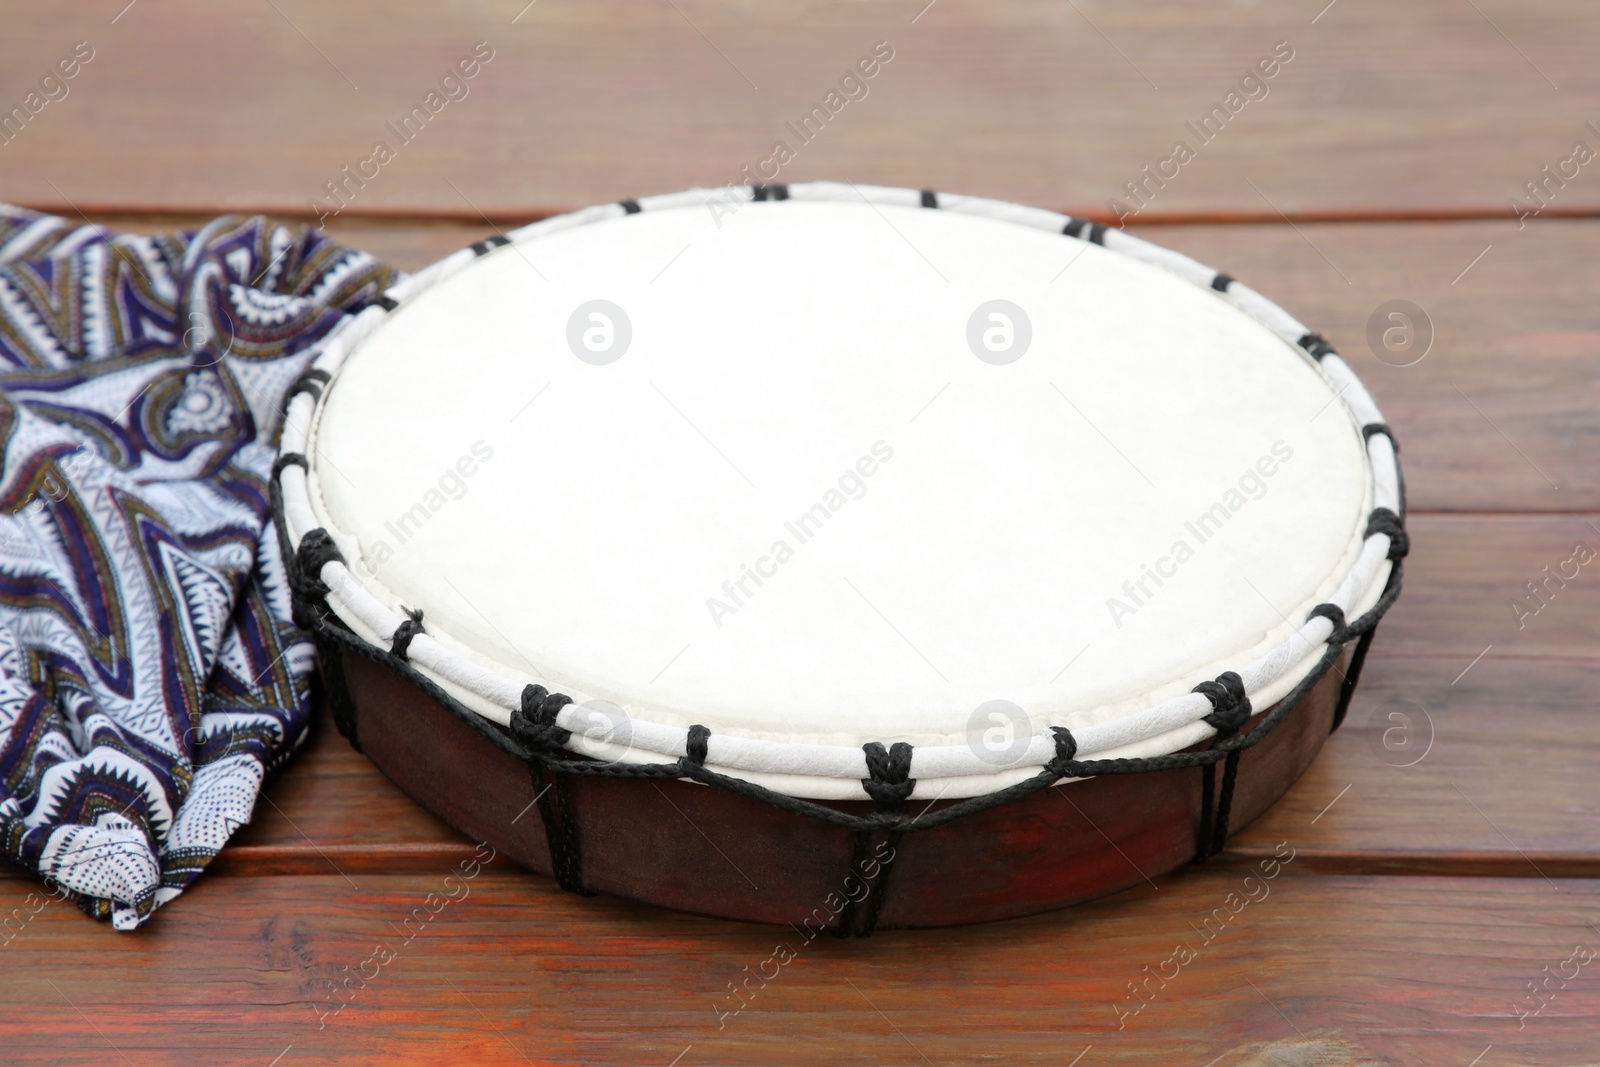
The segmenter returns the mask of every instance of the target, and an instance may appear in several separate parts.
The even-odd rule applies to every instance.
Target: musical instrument
[[[403,280],[334,335],[288,399],[273,499],[300,622],[313,631],[338,728],[404,790],[455,827],[576,891],[610,893],[700,913],[854,933],[1005,918],[1102,895],[1212,854],[1292,785],[1345,713],[1377,620],[1398,595],[1405,550],[1403,489],[1392,436],[1359,380],[1325,340],[1243,283],[1116,229],[1052,212],[947,193],[821,183],[694,191],[588,208],[487,239]]]

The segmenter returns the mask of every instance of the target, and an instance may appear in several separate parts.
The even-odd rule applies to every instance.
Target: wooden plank
[[[470,845],[458,834],[407,797],[338,734],[324,705],[318,708],[318,722],[301,750],[264,792],[250,824],[238,830],[231,845],[214,860],[211,873],[266,874],[345,874],[363,871],[388,872],[437,869],[470,853]]]
[[[778,173],[784,181],[826,177],[977,193],[1095,214],[1184,138],[1196,153],[1149,201],[1149,215],[1276,218],[1279,210],[1317,215],[1506,213],[1507,199],[1569,157],[1575,140],[1600,141],[1586,126],[1600,81],[1591,59],[1600,43],[1600,19],[1583,0],[1381,3],[1280,5],[947,0],[752,6],[732,0],[684,0],[677,4],[577,3],[415,5],[400,19],[308,0],[146,3],[100,0],[72,7],[30,5],[13,14],[0,47],[0,104],[18,104],[76,41],[89,40],[96,57],[0,151],[0,189],[18,202],[89,207],[298,210],[385,139],[395,155],[351,194],[350,211],[518,215],[737,179],[783,139],[796,154]],[[788,131],[880,39],[895,57],[807,144]],[[407,143],[387,131],[480,39],[495,57]],[[1188,131],[1282,40],[1295,56],[1207,142]],[[1552,211],[1600,209],[1600,181],[1583,170],[1549,190]]]
[[[1232,838],[1228,849],[1241,856],[1260,856],[1297,827],[1308,866],[1339,873],[1490,874],[1517,877],[1600,876],[1600,846],[1593,831],[1600,807],[1586,771],[1600,759],[1600,731],[1594,724],[1595,693],[1600,692],[1600,663],[1552,659],[1496,658],[1492,652],[1452,685],[1460,666],[1455,660],[1377,658],[1369,663],[1348,719],[1294,788],[1255,824]]]
[[[1242,862],[1187,869],[1148,887],[1049,916],[949,930],[889,932],[856,943],[570,896],[539,881],[494,869],[447,881],[452,867],[418,875],[216,880],[202,884],[136,935],[118,935],[61,904],[49,904],[11,937],[0,978],[0,1035],[10,1064],[134,1064],[458,1062],[508,1064],[769,1064],[804,1062],[854,1064],[971,1062],[1116,1064],[1469,1064],[1492,1044],[1494,1063],[1579,1065],[1600,1058],[1600,989],[1589,966],[1562,965],[1580,944],[1595,950],[1600,884],[1522,879],[1329,878],[1306,873],[1291,836],[1276,867]],[[1535,1007],[1526,984],[1577,970],[1520,1029],[1517,1012]],[[17,879],[0,879],[0,904],[27,911]],[[730,987],[762,972],[742,1013]],[[1151,974],[1142,1005],[1129,989]],[[794,956],[780,967],[773,954],[780,943]]]
[[[1265,293],[1331,341],[1370,389],[1400,440],[1411,506],[1422,509],[1575,511],[1600,507],[1600,396],[1600,328],[1591,295],[1600,285],[1600,267],[1589,253],[1600,230],[1594,221],[1532,222],[1520,233],[1514,223],[1147,228],[1141,235],[1215,265]],[[1391,351],[1381,340],[1385,329],[1407,325],[1380,311],[1394,300],[1410,301],[1417,338],[1432,333],[1431,350]]]
[[[1482,653],[1485,659],[1508,657],[1540,660],[1593,660],[1600,641],[1600,583],[1594,580],[1599,559],[1580,566],[1581,554],[1573,555],[1580,542],[1600,552],[1600,536],[1593,516],[1496,516],[1416,515],[1407,523],[1413,539],[1412,556],[1406,560],[1405,590],[1377,639],[1386,655],[1440,656],[1439,672],[1449,680]],[[1539,601],[1528,592],[1528,582],[1547,580]],[[1523,614],[1514,609],[1513,602],[1523,604]]]
[[[1524,852],[1553,874],[1600,874],[1600,849],[1592,829],[1600,810],[1577,790],[1600,759],[1600,727],[1593,715],[1593,695],[1600,686],[1600,587],[1591,564],[1563,588],[1546,586],[1547,605],[1520,620],[1509,604],[1547,564],[1558,570],[1579,538],[1600,551],[1600,536],[1574,516],[1500,517],[1426,515],[1412,519],[1415,555],[1408,563],[1406,591],[1380,631],[1349,718],[1307,775],[1263,821],[1237,838],[1234,848],[1257,850],[1295,821],[1311,827],[1297,837],[1332,870],[1454,870],[1528,876]],[[396,790],[325,721],[306,748],[266,792],[267,800],[218,861],[218,870],[244,874],[415,870],[461,856],[466,843]],[[1337,806],[1313,823],[1309,819],[1337,799]]]

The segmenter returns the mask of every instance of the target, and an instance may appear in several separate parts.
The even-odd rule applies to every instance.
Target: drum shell
[[[899,837],[877,924],[880,928],[944,926],[1023,916],[1110,894],[1192,861],[1201,822],[1202,770],[1193,768],[1099,776],[1047,789],[969,816]],[[683,780],[568,775],[565,787],[577,827],[584,888],[703,915],[816,929],[833,926],[848,892],[859,894],[859,882],[846,882],[858,853],[855,833],[730,791]],[[358,745],[393,783],[451,826],[538,873],[552,872],[550,852],[529,766],[499,748],[392,665],[347,649],[333,656],[324,639],[321,659],[327,687],[349,693]],[[1229,825],[1236,830],[1251,822],[1282,796],[1314,759],[1331,728],[1341,692],[1343,669],[1332,669],[1259,743],[1241,753]],[[857,814],[869,813],[873,806],[865,801],[830,805]],[[879,833],[871,841],[871,854],[887,856],[888,842]]]

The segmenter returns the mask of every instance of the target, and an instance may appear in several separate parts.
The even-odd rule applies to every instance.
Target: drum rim
[[[928,191],[819,182],[802,185],[701,189],[592,207],[552,218],[476,243],[396,283],[369,306],[333,331],[287,399],[279,460],[274,472],[274,510],[286,561],[307,563],[298,578],[323,588],[322,596],[347,630],[370,646],[391,651],[438,686],[453,702],[494,723],[511,725],[529,689],[436,642],[417,621],[395,613],[367,589],[377,579],[357,575],[332,546],[306,463],[332,380],[350,352],[396,309],[499,247],[640,211],[700,206],[713,197],[867,202],[875,205],[936,208],[1062,234],[1159,267],[1198,287],[1209,288],[1314,361],[1363,434],[1373,504],[1360,551],[1341,577],[1337,590],[1276,648],[1218,679],[1247,706],[1277,703],[1319,669],[1318,650],[1369,632],[1398,591],[1398,562],[1405,550],[1403,483],[1392,435],[1363,384],[1326,341],[1272,302],[1228,276],[1180,254],[1089,220],[995,200]],[[1217,682],[1206,680],[1190,692],[1120,719],[1074,731],[1055,725],[1035,734],[1016,759],[998,768],[963,745],[903,745],[914,796],[984,796],[1026,783],[1062,756],[1064,734],[1072,751],[1104,763],[1145,762],[1115,757],[1150,754],[1151,744],[1166,743],[1162,756],[1217,735]],[[791,796],[860,800],[871,794],[873,743],[857,748],[715,735],[701,738],[702,761],[722,772]],[[608,727],[572,704],[555,710],[551,719],[570,753],[624,765],[692,756],[695,732],[631,717],[626,751],[588,734],[611,736]],[[804,775],[774,769],[804,766]],[[1363,618],[1346,623],[1359,608]]]

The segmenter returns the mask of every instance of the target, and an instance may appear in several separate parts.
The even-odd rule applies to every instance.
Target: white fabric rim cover
[[[1258,711],[1289,690],[1316,662],[1333,627],[1309,609],[1332,601],[1354,618],[1378,598],[1389,571],[1387,535],[1365,536],[1373,507],[1398,508],[1398,474],[1388,436],[1361,432],[1382,418],[1337,354],[1316,361],[1295,343],[1306,328],[1253,292],[1193,261],[1103,226],[1063,235],[1067,216],[943,193],[932,211],[917,191],[819,184],[790,186],[785,201],[705,189],[548,219],[510,235],[510,247],[465,250],[394,287],[395,309],[370,308],[331,341],[316,365],[335,375],[323,395],[294,398],[282,446],[311,458],[282,476],[290,541],[324,526],[348,562],[323,567],[331,607],[362,638],[386,648],[406,608],[426,612],[409,661],[467,707],[503,725],[529,682],[575,698],[557,720],[575,733],[569,748],[604,759],[659,763],[683,755],[689,725],[709,727],[708,766],[799,797],[862,798],[865,742],[912,743],[916,797],[986,794],[1029,776],[1054,755],[1051,725],[1072,729],[1081,759],[1171,753],[1212,735],[1195,683],[1238,670]]]

